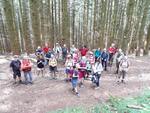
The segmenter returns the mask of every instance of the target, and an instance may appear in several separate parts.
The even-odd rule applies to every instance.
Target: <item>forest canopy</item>
[[[104,48],[110,46],[111,43],[115,43],[118,47],[123,49],[127,53],[135,50],[135,49],[139,52],[142,47],[147,55],[149,49],[150,41],[150,0],[0,0],[0,52],[3,53],[9,52],[20,53],[25,52],[32,53],[38,46],[42,46],[47,42],[52,48],[57,41],[61,44],[66,43],[69,48],[71,44],[75,44],[78,48],[82,45],[86,45],[91,49],[99,47]]]

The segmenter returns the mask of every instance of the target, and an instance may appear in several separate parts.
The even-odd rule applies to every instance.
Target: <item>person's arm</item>
[[[12,69],[12,64],[13,64],[11,61],[10,66]]]

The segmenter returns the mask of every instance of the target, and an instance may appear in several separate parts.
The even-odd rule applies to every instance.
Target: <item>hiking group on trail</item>
[[[46,67],[49,67],[50,77],[53,79],[58,79],[58,64],[60,63],[64,64],[61,66],[65,67],[64,72],[66,76],[65,77],[65,81],[67,82],[71,82],[72,86],[72,91],[77,95],[79,95],[78,90],[78,86],[80,87],[84,87],[84,80],[88,80],[87,79],[91,80],[94,87],[94,89],[98,89],[100,85],[100,79],[103,71],[109,71],[107,66],[112,67],[114,60],[116,64],[116,72],[118,80],[117,83],[118,81],[119,84],[121,79],[121,83],[125,83],[125,78],[128,71],[129,66],[129,62],[127,57],[120,48],[118,50],[114,43],[107,49],[105,48],[103,49],[99,48],[93,51],[93,50],[90,51],[85,45],[81,48],[76,48],[74,44],[69,48],[68,49],[65,43],[62,48],[58,42],[54,47],[54,48],[49,48],[48,44],[44,45],[46,46],[42,48],[38,46],[35,52],[35,53],[37,60],[36,64],[37,66],[37,76],[43,75],[42,76],[43,78]],[[19,83],[29,84],[33,84],[32,72],[32,68],[33,64],[29,56],[25,55],[22,60],[20,60],[18,55],[14,55],[14,59],[11,61],[10,66],[12,69],[13,73],[13,77],[16,83],[17,78],[18,76]],[[21,76],[21,70],[24,74],[25,81],[22,81]]]

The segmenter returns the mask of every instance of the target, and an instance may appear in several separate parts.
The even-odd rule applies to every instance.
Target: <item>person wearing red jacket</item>
[[[48,53],[49,51],[48,43],[47,45],[46,43],[44,48],[43,46],[43,50],[44,54]]]
[[[114,43],[112,43],[108,50],[109,54],[109,64],[112,65],[113,59],[113,57],[117,50]]]
[[[80,51],[82,57],[87,55],[85,54],[87,53],[89,49],[85,46],[84,46],[78,50]]]

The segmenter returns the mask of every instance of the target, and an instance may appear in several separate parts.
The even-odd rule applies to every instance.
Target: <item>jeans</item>
[[[26,83],[31,82],[32,82],[32,75],[31,71],[27,71],[29,72],[24,72],[25,81]]]

